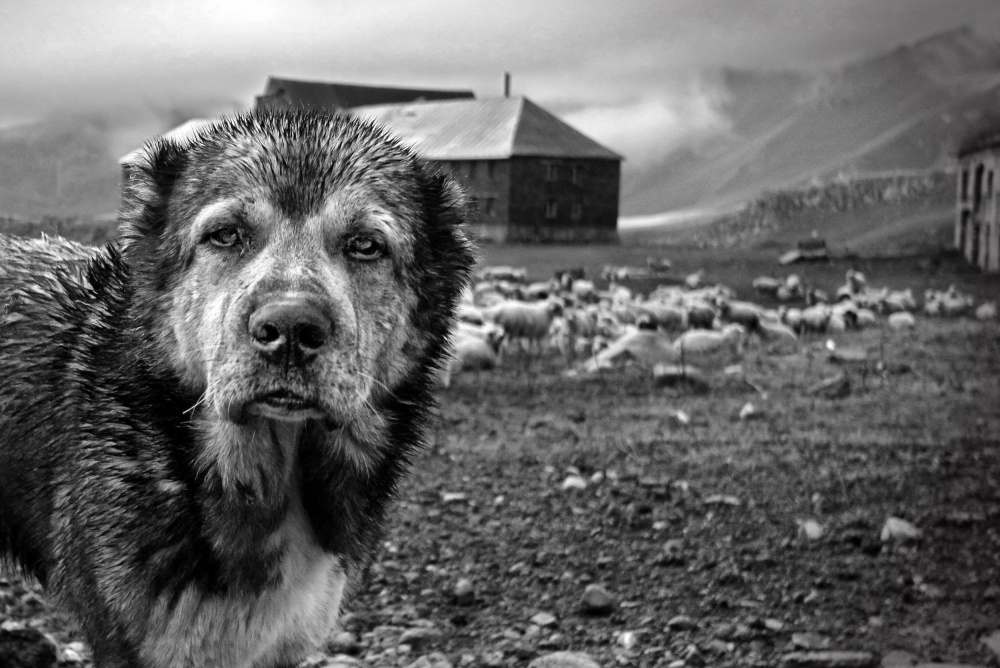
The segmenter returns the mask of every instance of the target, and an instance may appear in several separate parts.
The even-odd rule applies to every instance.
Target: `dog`
[[[215,122],[184,143],[161,139],[146,144],[125,185],[116,239],[100,250],[61,240],[0,239],[0,552],[43,583],[51,597],[77,615],[97,668],[201,667],[254,668],[295,665],[335,628],[342,599],[358,587],[377,552],[396,487],[425,438],[434,385],[475,258],[465,232],[467,202],[458,185],[377,126],[348,115],[301,111],[246,113]]]

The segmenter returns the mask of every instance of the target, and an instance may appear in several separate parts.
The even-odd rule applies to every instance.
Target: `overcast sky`
[[[432,0],[424,2],[396,0],[216,0],[210,1],[34,0],[4,3],[0,10],[0,84],[0,126],[80,109],[110,111],[123,126],[154,116],[161,119],[249,106],[269,75],[356,83],[473,89],[479,96],[502,94],[502,72],[513,73],[513,93],[526,95],[633,160],[642,160],[651,135],[665,144],[717,122],[701,74],[722,65],[750,68],[816,68],[837,66],[943,30],[971,23],[997,25],[997,0],[555,0]]]

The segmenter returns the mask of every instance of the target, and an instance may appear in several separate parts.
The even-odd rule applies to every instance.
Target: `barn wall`
[[[969,262],[988,272],[1000,272],[1000,148],[990,148],[963,157],[958,182],[955,231],[955,245]]]
[[[521,242],[617,242],[617,224],[619,199],[620,163],[616,160],[596,160],[557,158],[515,157],[510,160],[510,220],[507,240]]]
[[[511,186],[511,168],[509,160],[457,160],[455,161],[438,161],[436,165],[456,178],[465,189],[472,201],[473,211],[469,224],[470,234],[479,242],[502,242],[506,240]]]

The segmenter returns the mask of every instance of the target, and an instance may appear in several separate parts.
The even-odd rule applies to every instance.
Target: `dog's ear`
[[[160,232],[165,225],[168,201],[179,176],[188,164],[188,150],[172,140],[160,138],[147,143],[138,153],[137,157],[128,167],[128,179],[125,185],[122,206],[118,220],[118,236],[123,249],[127,249],[132,243],[146,236]]]

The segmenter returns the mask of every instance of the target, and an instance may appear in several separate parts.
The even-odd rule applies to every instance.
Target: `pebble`
[[[689,630],[696,627],[696,623],[690,616],[684,615],[676,615],[666,622],[667,627],[671,630],[675,631],[684,630]]]
[[[528,668],[600,668],[600,665],[591,657],[588,654],[580,652],[560,651],[538,657],[528,664]]]
[[[811,650],[820,650],[828,648],[831,643],[830,639],[815,633],[805,632],[800,633],[793,633],[791,640],[792,645],[797,648]]]
[[[546,612],[540,612],[531,617],[530,621],[535,625],[542,628],[548,628],[555,627],[558,623],[557,619],[553,614]]]
[[[339,631],[331,636],[326,642],[325,651],[330,654],[337,654],[354,655],[359,653],[361,648],[360,642],[354,633],[347,631]]]
[[[475,602],[475,590],[470,580],[463,578],[457,581],[454,586],[452,592],[455,602],[459,605],[470,605]]]
[[[880,540],[883,542],[907,542],[919,540],[922,534],[921,530],[910,522],[897,517],[890,516],[886,520],[880,534]]]
[[[409,645],[413,651],[418,652],[422,650],[428,645],[442,638],[443,634],[438,630],[430,628],[409,628],[400,637],[398,643],[401,645]]]
[[[54,641],[37,629],[13,622],[5,622],[0,630],[0,665],[4,668],[54,668],[57,664],[57,648]]]
[[[988,636],[986,636],[981,639],[981,643],[987,647],[994,655],[1000,661],[1000,629]]]
[[[566,477],[561,484],[561,488],[563,491],[574,490],[585,490],[587,487],[587,481],[582,476],[573,474]]]
[[[624,631],[618,636],[617,641],[618,645],[622,647],[624,650],[629,651],[633,650],[638,644],[639,638],[637,633],[633,631]]]
[[[612,613],[616,607],[616,602],[614,598],[603,586],[592,584],[586,587],[581,600],[580,608],[583,613],[593,615],[604,615]]]
[[[407,668],[452,668],[452,664],[444,654],[436,652],[431,654],[420,657],[408,665]]]
[[[798,527],[798,533],[808,541],[813,541],[818,540],[823,537],[825,530],[823,526],[819,522],[814,519],[808,519],[804,520],[796,520]]]
[[[875,668],[877,663],[874,655],[868,652],[836,651],[818,651],[814,652],[796,652],[783,655],[781,664],[782,668]]]

